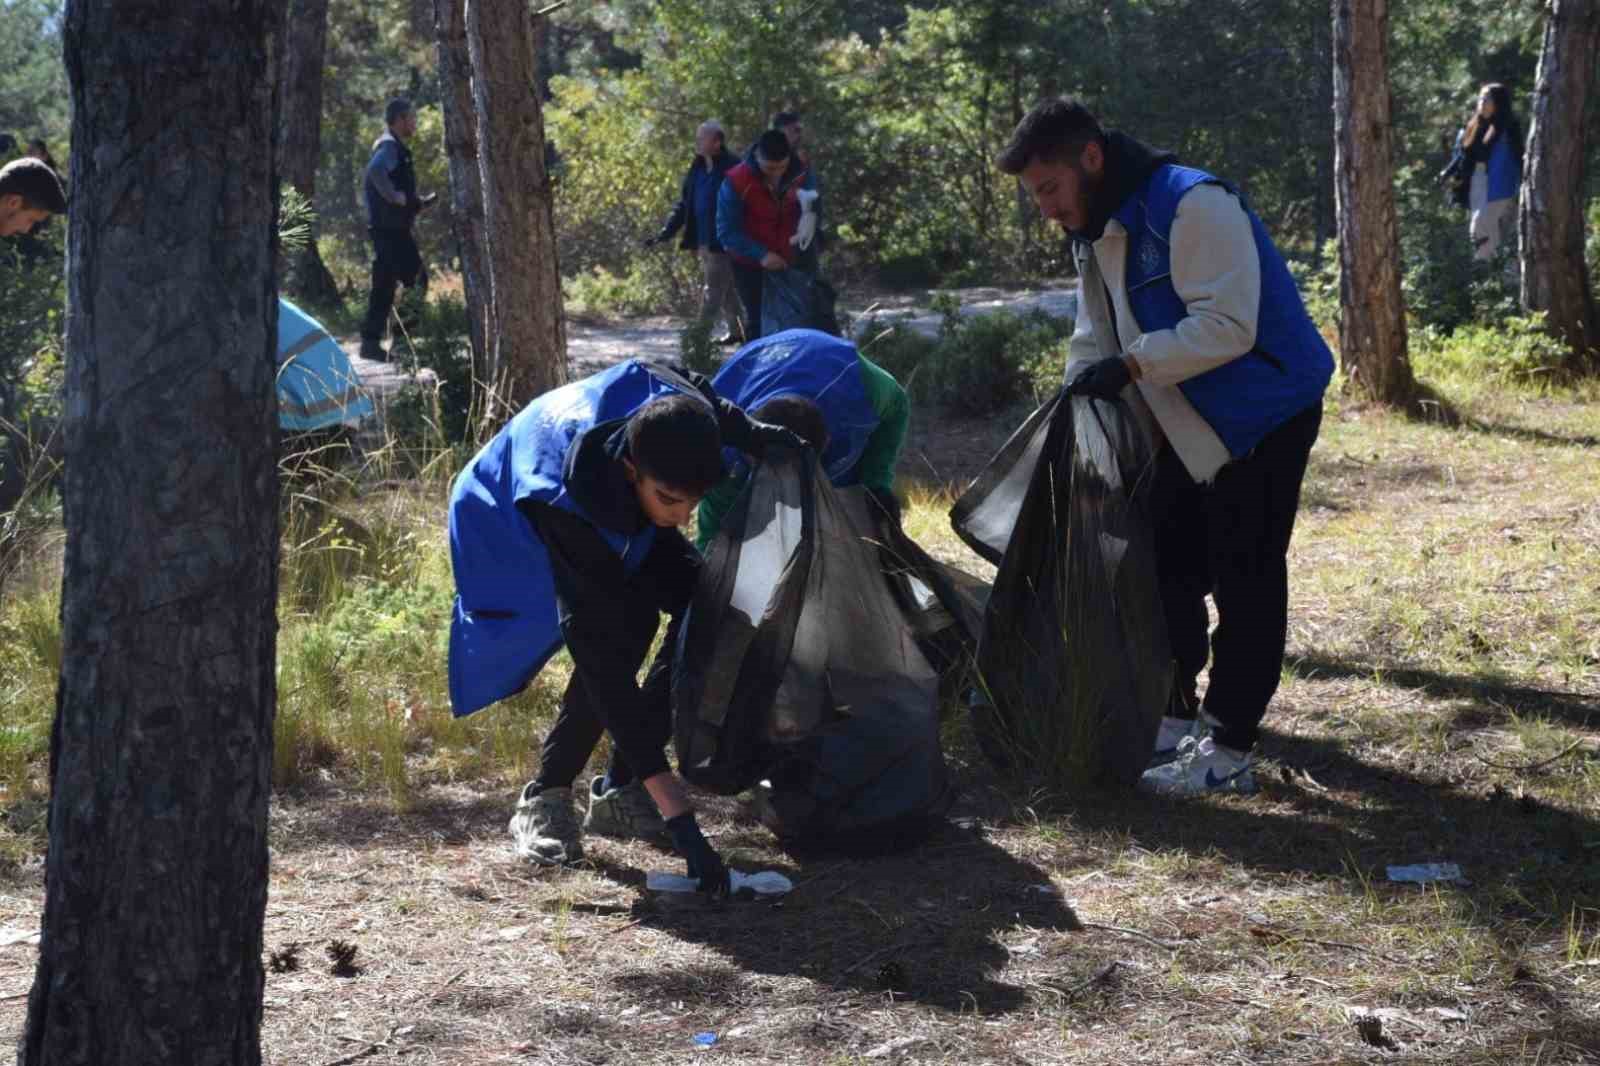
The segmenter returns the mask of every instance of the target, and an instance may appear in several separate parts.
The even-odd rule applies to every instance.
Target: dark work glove
[[[868,487],[866,491],[870,500],[888,516],[894,525],[900,525],[902,515],[900,502],[893,492],[879,487]]]
[[[1118,356],[1099,360],[1081,370],[1066,384],[1065,394],[1093,397],[1104,400],[1114,400],[1132,380],[1131,372],[1124,358]]]
[[[710,380],[702,374],[688,372],[686,376],[716,413],[722,440],[725,445],[754,456],[761,456],[767,447],[773,444],[804,449],[808,445],[799,435],[784,427],[759,422],[749,417],[743,409],[717,394]]]
[[[688,811],[667,820],[665,824],[672,837],[676,850],[686,859],[687,875],[698,882],[698,890],[713,898],[720,898],[729,894],[729,873],[721,858],[708,842],[698,826],[693,811]]]

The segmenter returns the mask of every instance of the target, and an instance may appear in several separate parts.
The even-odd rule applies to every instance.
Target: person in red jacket
[[[802,209],[798,193],[805,184],[806,170],[790,171],[790,145],[783,131],[769,130],[762,134],[750,159],[729,170],[718,194],[717,238],[731,259],[735,285],[747,321],[758,336],[764,271],[783,271],[794,265],[798,252],[792,240],[798,232]]]

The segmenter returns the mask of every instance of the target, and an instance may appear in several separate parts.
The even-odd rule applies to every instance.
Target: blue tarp
[[[353,426],[374,413],[373,401],[360,389],[360,381],[346,354],[323,326],[285,298],[279,298],[277,381],[280,429],[299,433],[344,425]]]

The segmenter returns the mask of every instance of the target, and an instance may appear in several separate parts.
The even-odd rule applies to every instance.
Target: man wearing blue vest
[[[635,359],[542,395],[511,420],[455,479],[450,505],[449,532],[457,594],[450,633],[449,686],[454,714],[464,716],[523,690],[564,643],[574,670],[543,748],[539,775],[524,788],[509,827],[517,853],[541,865],[560,865],[582,858],[582,829],[604,835],[672,840],[704,892],[725,891],[727,871],[701,832],[682,785],[669,769],[663,750],[670,733],[671,662],[676,632],[698,579],[700,557],[679,532],[703,494],[722,477],[723,443],[748,451],[769,443],[800,444],[791,432],[753,422],[704,383]],[[607,773],[591,782],[587,818],[580,830],[573,808],[572,785],[589,760],[603,731],[612,736],[613,756]],[[634,681],[654,638],[662,612],[672,617],[662,649],[641,686]]]
[[[1177,686],[1140,788],[1171,795],[1255,791],[1250,759],[1266,709],[1279,681],[1287,627],[1287,554],[1304,472],[1320,426],[1322,397],[1333,370],[1332,354],[1308,316],[1289,271],[1262,224],[1231,186],[1115,131],[1107,132],[1084,106],[1067,98],[1041,102],[1022,120],[998,161],[1001,170],[1018,176],[1042,212],[1071,236],[1080,283],[1078,314],[1063,379],[1070,394],[1126,403],[1160,445],[1147,497],[1155,528],[1158,575],[1175,661]],[[1197,697],[1197,679],[1209,656],[1211,671],[1203,705]],[[1217,609],[1218,625],[1208,634],[1207,593]]]

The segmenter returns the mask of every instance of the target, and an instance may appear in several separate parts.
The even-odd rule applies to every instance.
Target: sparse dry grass
[[[1291,648],[1263,744],[1262,795],[1182,804],[1129,795],[1049,795],[995,779],[971,752],[964,722],[946,730],[963,797],[943,835],[911,854],[866,862],[786,857],[730,800],[707,798],[703,820],[737,866],[785,870],[799,887],[783,904],[664,907],[642,893],[644,871],[678,866],[647,846],[590,841],[590,863],[574,871],[535,871],[513,860],[504,823],[564,678],[553,673],[518,701],[455,724],[442,719],[439,629],[391,632],[379,605],[338,667],[318,671],[302,643],[319,616],[285,618],[285,694],[304,723],[329,727],[324,757],[296,741],[296,782],[275,799],[267,949],[298,944],[301,970],[267,975],[265,1037],[269,1062],[321,1066],[364,1053],[361,1063],[904,1062],[941,1063],[1588,1063],[1600,1061],[1600,495],[1600,406],[1573,397],[1466,396],[1481,429],[1450,428],[1331,408],[1313,462],[1294,550]],[[28,805],[10,803],[6,833],[21,863],[0,867],[0,928],[35,924],[41,903],[36,830],[16,831]],[[19,1034],[33,951],[0,946],[0,1041]],[[439,584],[439,504],[384,503],[416,518],[419,588]],[[1458,861],[1471,885],[1417,887],[1386,882],[1388,863]],[[942,558],[963,559],[934,495],[918,498],[907,525]],[[332,977],[326,947],[335,939],[356,945],[358,977]],[[357,752],[356,711],[399,723]],[[342,670],[355,674],[330,695],[314,688]],[[709,1051],[691,1041],[702,1030],[719,1034]]]

